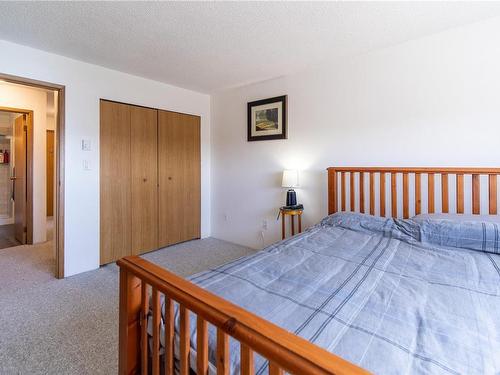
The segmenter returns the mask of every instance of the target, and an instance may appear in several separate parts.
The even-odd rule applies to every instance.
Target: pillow
[[[500,215],[482,215],[460,214],[438,213],[432,214],[419,214],[411,218],[418,221],[423,220],[451,220],[459,222],[476,222],[495,223],[500,224]]]
[[[426,219],[422,217],[411,219],[420,226],[420,241],[423,243],[435,244],[440,246],[461,248],[497,254],[500,254],[500,222],[484,221],[480,221],[479,215],[474,215],[478,218],[473,221],[462,218],[457,220],[455,219],[445,219],[432,217]]]

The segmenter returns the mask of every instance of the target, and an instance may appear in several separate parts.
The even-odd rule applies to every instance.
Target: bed
[[[160,371],[160,358],[165,358],[165,370],[173,372],[176,366],[185,374],[191,369],[200,373],[280,373],[284,370],[295,373],[360,373],[364,370],[378,374],[407,373],[500,374],[500,279],[499,220],[496,214],[496,181],[499,169],[447,169],[331,168],[329,172],[329,215],[303,233],[248,256],[196,275],[182,282],[153,268],[152,273],[178,288],[163,288],[166,298],[159,291],[163,286],[153,277],[142,274],[124,261],[119,262],[142,281],[134,287],[142,292],[135,297],[135,304],[122,300],[134,294],[121,292],[121,306],[136,306],[142,326],[135,334],[141,336],[142,343],[148,342],[146,322],[149,326],[153,373]],[[198,306],[191,304],[179,293],[195,286],[230,303],[230,309],[238,319],[224,319],[220,322]],[[138,369],[148,362],[147,345],[125,346],[122,342],[124,331],[120,321],[120,370],[124,369],[123,359],[135,358],[141,365],[127,368]],[[267,322],[287,332],[263,349],[259,344],[263,338],[247,337],[260,329],[268,333]],[[446,215],[450,210],[462,214],[467,206],[467,181],[470,181],[470,206],[473,217]],[[480,199],[482,179],[486,176],[488,183],[487,203]],[[205,299],[206,306],[228,313],[218,299],[212,305]],[[153,298],[146,302],[145,280],[153,287]],[[436,209],[436,190],[440,191],[440,216],[432,215]],[[142,271],[147,267],[144,260],[133,259]],[[242,311],[259,320],[249,321],[238,313]],[[122,277],[122,284],[133,287],[133,281]],[[201,313],[212,324],[199,324]],[[482,206],[486,207],[490,216],[479,216]],[[238,332],[238,322],[250,331]],[[426,215],[422,215],[422,201],[427,203]],[[128,314],[127,328],[134,327]],[[208,295],[195,295],[198,302]],[[385,217],[386,208],[392,217]],[[314,369],[308,361],[320,367]],[[456,183],[450,188],[450,179]]]

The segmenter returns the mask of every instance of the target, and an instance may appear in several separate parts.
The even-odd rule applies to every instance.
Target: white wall
[[[203,237],[210,235],[210,96],[126,74],[4,41],[0,41],[0,48],[3,57],[0,61],[0,72],[20,76],[66,85],[65,184],[65,276],[97,268],[99,263],[99,98],[105,98],[130,103],[194,114],[201,116],[202,194],[202,217],[201,228]],[[84,137],[92,141],[92,151],[81,151],[81,141]],[[83,170],[83,159],[91,160],[91,171]]]
[[[32,110],[34,115],[33,124],[33,231],[33,242],[38,243],[46,241],[46,148],[47,92],[43,90],[4,83],[0,82],[0,106]]]
[[[280,178],[283,168],[301,168],[301,188],[297,190],[299,201],[305,205],[304,217],[306,225],[314,224],[327,214],[326,166],[500,166],[500,19],[492,20],[452,30],[353,58],[334,65],[318,67],[305,72],[218,93],[212,99],[212,236],[257,248],[280,239],[280,225],[276,220],[277,208],[284,204],[284,191],[280,186]],[[285,140],[253,142],[246,142],[246,102],[288,94],[289,139]],[[260,236],[263,219],[270,225],[263,242]]]

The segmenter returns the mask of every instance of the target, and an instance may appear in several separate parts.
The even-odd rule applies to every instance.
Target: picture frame
[[[280,139],[287,139],[287,95],[286,95],[250,102],[247,105],[247,114],[248,118],[247,129],[247,141],[275,140]]]

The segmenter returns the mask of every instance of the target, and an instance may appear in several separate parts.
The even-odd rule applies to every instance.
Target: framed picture
[[[287,139],[287,95],[251,102],[248,103],[248,141],[254,141],[280,139]]]

